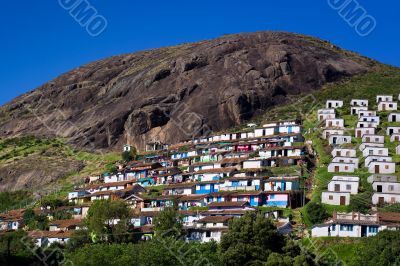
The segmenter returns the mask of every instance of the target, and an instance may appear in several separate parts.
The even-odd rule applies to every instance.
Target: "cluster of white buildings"
[[[396,163],[393,157],[394,154],[400,154],[400,144],[393,151],[389,147],[388,142],[400,142],[400,127],[395,123],[400,121],[400,113],[397,113],[397,104],[392,95],[376,95],[376,110],[369,110],[369,101],[365,99],[353,99],[350,103],[350,114],[358,118],[355,127],[345,128],[345,121],[337,117],[336,109],[344,107],[343,101],[335,100],[327,100],[325,109],[318,110],[318,119],[322,122],[324,129],[322,137],[327,140],[332,147],[332,161],[328,166],[328,173],[336,173],[328,184],[328,190],[321,193],[321,202],[330,205],[350,205],[351,195],[358,194],[360,178],[357,174],[358,170],[372,174],[366,179],[371,185],[374,192],[371,200],[373,205],[381,206],[387,204],[400,203],[400,185],[396,173]],[[314,226],[312,230],[312,236],[350,236],[357,237],[374,235],[383,229],[400,228],[400,216],[391,213],[366,215],[358,213],[341,214],[335,213],[332,219],[321,225]],[[387,225],[386,216],[397,216],[391,227]],[[387,116],[387,122],[383,123],[383,119]],[[354,136],[350,133],[354,129]]]

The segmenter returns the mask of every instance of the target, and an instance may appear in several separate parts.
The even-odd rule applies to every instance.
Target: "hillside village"
[[[379,212],[379,207],[400,202],[400,184],[398,180],[400,152],[400,116],[397,106],[400,96],[377,95],[375,104],[363,99],[353,99],[349,104],[339,99],[327,100],[325,108],[315,111],[319,128],[305,128],[302,120],[269,122],[261,125],[249,124],[241,132],[216,134],[211,136],[197,138],[173,145],[166,144],[155,141],[146,145],[146,150],[134,160],[119,164],[116,171],[96,176],[85,177],[83,184],[68,193],[68,205],[52,209],[44,206],[36,208],[35,212],[47,214],[49,229],[45,231],[29,231],[28,235],[35,239],[38,246],[68,242],[74,231],[80,229],[92,203],[98,200],[122,200],[128,204],[133,214],[132,225],[143,240],[150,239],[154,234],[153,219],[164,208],[174,206],[182,216],[187,241],[219,241],[228,228],[229,221],[250,212],[259,212],[275,221],[278,231],[283,234],[297,234],[303,236],[302,226],[304,217],[297,211],[307,203],[310,193],[319,193],[310,200],[318,201],[332,210],[331,217],[321,224],[310,226],[307,233],[312,237],[334,236],[345,237],[356,237],[373,236],[384,229],[400,229],[400,213]],[[1,230],[6,231],[24,228],[23,217],[25,209],[8,211],[0,215]],[[327,145],[331,162],[327,165],[319,165],[317,153],[312,139],[307,137],[312,130]],[[351,202],[360,199],[354,197],[367,191],[372,190],[372,197],[364,203],[371,209],[368,214],[346,211]],[[317,188],[314,164],[327,172],[326,187]],[[73,219],[54,220],[54,212],[61,209],[73,212]],[[129,153],[135,148],[125,144],[122,152]]]

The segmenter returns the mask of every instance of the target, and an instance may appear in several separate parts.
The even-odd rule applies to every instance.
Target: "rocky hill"
[[[11,137],[29,135],[64,138],[77,147],[97,150],[118,148],[127,141],[143,149],[143,144],[154,140],[171,143],[190,138],[195,135],[227,129],[262,113],[272,107],[286,102],[289,96],[320,89],[324,84],[334,82],[346,77],[368,72],[375,63],[368,59],[340,49],[326,42],[312,38],[294,34],[278,32],[259,32],[247,34],[229,35],[217,39],[145,51],[117,56],[91,63],[73,70],[14,100],[0,109],[0,137]]]

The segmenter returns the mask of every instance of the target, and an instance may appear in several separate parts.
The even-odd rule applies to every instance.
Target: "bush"
[[[322,204],[320,203],[311,202],[306,205],[306,211],[308,215],[309,219],[312,223],[313,224],[322,223],[325,219],[329,217],[329,216],[326,210]]]
[[[365,192],[356,195],[352,195],[350,202],[350,207],[352,211],[360,212],[363,213],[367,213],[369,210],[372,204],[371,205],[372,193],[370,192]]]

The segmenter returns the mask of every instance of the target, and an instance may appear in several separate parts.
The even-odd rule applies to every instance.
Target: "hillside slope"
[[[117,56],[91,63],[73,70],[31,92],[17,98],[0,109],[0,137],[10,137],[29,135],[65,138],[76,147],[97,150],[118,148],[123,144],[128,142],[142,148],[146,142],[156,140],[168,143],[172,143],[212,131],[224,130],[263,113],[273,106],[285,103],[290,96],[308,92],[321,88],[324,84],[337,81],[343,78],[367,72],[375,63],[368,59],[340,49],[328,43],[308,37],[283,32],[259,32],[248,34],[229,35],[213,40],[170,47]]]

